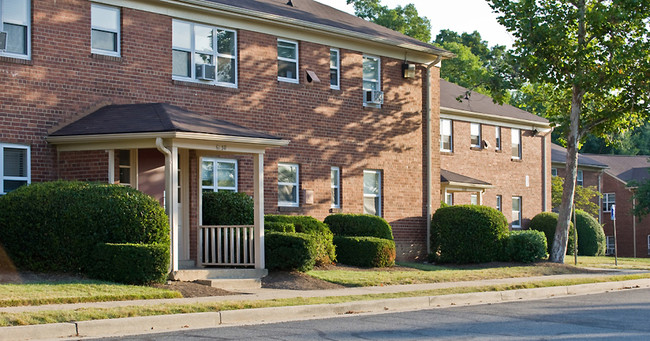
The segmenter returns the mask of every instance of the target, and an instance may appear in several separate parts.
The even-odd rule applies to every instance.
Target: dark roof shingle
[[[650,173],[647,171],[650,169],[649,156],[645,155],[638,156],[616,155],[588,154],[584,154],[591,158],[605,164],[610,168],[605,171],[626,182],[633,180],[638,181],[643,181],[650,178]]]
[[[551,159],[552,163],[557,163],[566,164],[566,160],[567,150],[563,147],[552,142],[551,147]],[[584,154],[578,153],[578,166],[601,168],[608,168],[607,164],[600,162]]]
[[[450,183],[452,182],[465,184],[485,186],[490,186],[491,184],[487,182],[466,176],[453,172],[441,168],[440,173],[441,183]]]

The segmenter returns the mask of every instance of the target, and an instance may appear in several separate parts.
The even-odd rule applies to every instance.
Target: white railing
[[[254,235],[254,225],[220,225],[218,226],[199,226],[198,232],[199,244],[199,263],[203,265],[234,266],[255,266]]]

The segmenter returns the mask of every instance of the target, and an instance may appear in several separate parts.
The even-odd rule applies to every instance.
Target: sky
[[[513,37],[496,20],[497,15],[493,13],[487,2],[483,0],[404,0],[400,1],[396,0],[382,0],[381,4],[390,8],[394,8],[398,5],[406,5],[412,2],[417,9],[420,16],[426,16],[431,22],[433,40],[441,29],[450,29],[459,33],[478,31],[481,35],[482,39],[488,41],[488,46],[499,45],[505,45],[510,49],[514,41]],[[352,6],[346,4],[346,0],[316,0],[338,9],[354,14],[354,10]]]

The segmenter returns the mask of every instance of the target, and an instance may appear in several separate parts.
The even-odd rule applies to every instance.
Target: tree
[[[355,11],[355,15],[359,17],[377,24],[386,27],[427,43],[431,42],[431,27],[430,20],[424,16],[420,16],[417,10],[413,4],[408,4],[403,7],[398,5],[395,9],[390,9],[386,6],[382,6],[379,0],[347,0],[347,4],[353,4]]]
[[[582,210],[594,217],[597,218],[599,214],[599,208],[598,204],[594,203],[593,199],[602,196],[595,186],[584,187],[582,186],[577,186],[574,202],[575,208],[578,210]],[[562,200],[562,195],[564,184],[564,179],[558,176],[554,176],[552,179],[552,206],[554,210],[560,207]]]
[[[499,20],[515,37],[515,57],[523,76],[531,83],[540,83],[551,88],[558,101],[547,108],[547,118],[556,123],[567,143],[566,179],[560,207],[556,236],[549,259],[554,262],[563,263],[567,244],[569,223],[576,187],[578,142],[589,132],[601,137],[611,131],[625,131],[639,124],[650,115],[650,28],[650,0],[575,0],[571,1],[549,0],[540,1],[534,0],[488,0],[492,9],[499,13]]]
[[[644,181],[640,182],[633,181],[628,184],[629,187],[635,188],[633,192],[633,200],[635,201],[635,205],[633,211],[634,215],[638,217],[640,221],[650,213],[650,177]]]

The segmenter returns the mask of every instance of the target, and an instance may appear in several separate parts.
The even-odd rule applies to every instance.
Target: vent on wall
[[[364,97],[365,103],[372,104],[383,104],[384,100],[384,95],[383,91],[371,90],[365,90],[364,93]]]
[[[202,64],[198,64],[197,66],[196,64],[196,78],[200,80],[215,80],[215,65]]]

